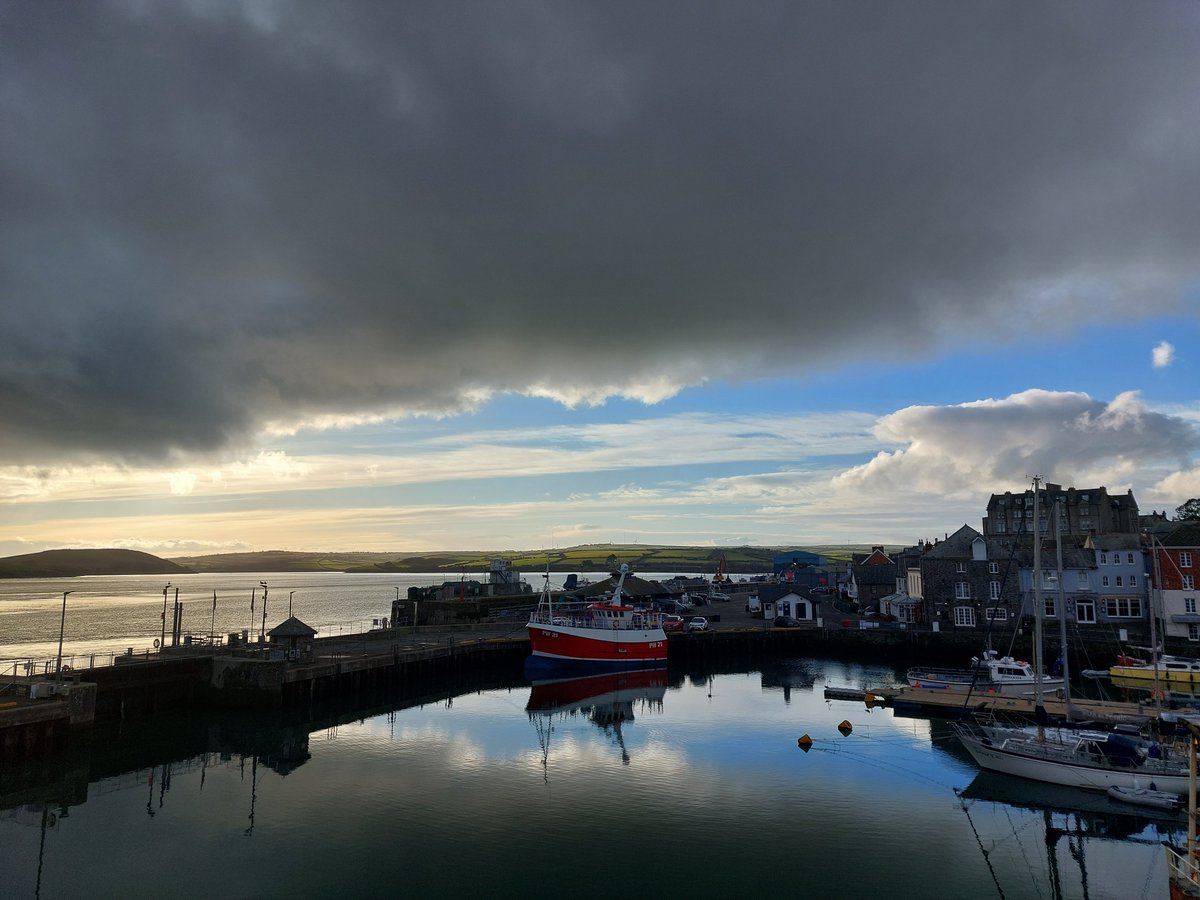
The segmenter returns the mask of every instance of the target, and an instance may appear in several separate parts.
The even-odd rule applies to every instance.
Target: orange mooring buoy
[[[852,724],[848,720],[844,720],[838,725],[838,730],[845,736],[850,734],[853,729]]]
[[[810,749],[813,743],[812,739],[806,734],[798,738],[798,745],[806,754]]]

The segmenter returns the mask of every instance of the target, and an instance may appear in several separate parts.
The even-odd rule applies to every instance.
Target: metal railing
[[[165,658],[176,659],[220,653],[250,657],[276,657],[271,655],[271,645],[259,642],[258,635],[247,635],[248,641],[227,642],[224,634],[211,635],[206,632],[200,634],[184,633],[178,645],[169,647],[116,650],[77,654],[64,654],[61,659],[63,680],[84,671],[115,666],[157,662]],[[524,631],[525,621],[508,620],[465,624],[405,625],[385,629],[366,621],[343,624],[326,624],[317,626],[318,636],[314,643],[318,654],[322,645],[344,645],[353,641],[368,645],[377,641],[451,637],[478,632],[493,632],[499,634]],[[53,679],[57,676],[58,656],[43,657],[0,658],[0,679],[9,678],[26,680]],[[333,653],[338,656],[351,655],[349,648],[340,647]]]

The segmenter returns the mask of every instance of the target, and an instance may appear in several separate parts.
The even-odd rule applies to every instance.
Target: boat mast
[[[1064,700],[1069,718],[1070,708],[1070,673],[1067,649],[1067,637],[1066,608],[1062,554],[1062,544],[1059,524],[1060,507],[1059,502],[1056,498],[1052,510],[1054,517],[1054,529],[1056,544],[1056,570],[1058,584],[1057,605],[1060,627],[1061,654]]]
[[[1161,605],[1161,566],[1159,552],[1161,545],[1155,535],[1151,534],[1151,546],[1154,562],[1154,577],[1155,581],[1153,590],[1148,590],[1147,595],[1150,605],[1150,629],[1153,677],[1153,696],[1156,712],[1161,713],[1162,692],[1159,677],[1159,653],[1156,622],[1158,611],[1157,607]],[[1159,603],[1154,602],[1157,593]]]
[[[1047,720],[1043,695],[1043,660],[1042,637],[1044,612],[1041,589],[1041,532],[1039,520],[1039,497],[1040,477],[1033,477],[1033,516],[1034,530],[1033,553],[1034,606],[1035,624],[1034,651],[1035,697],[1035,718],[1040,730]]]

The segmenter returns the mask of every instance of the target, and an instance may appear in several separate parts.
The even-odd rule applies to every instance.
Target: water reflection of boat
[[[1089,897],[1088,844],[1097,841],[1106,846],[1102,859],[1112,856],[1107,848],[1115,842],[1155,847],[1186,832],[1186,818],[1181,812],[1147,808],[1133,808],[1104,794],[1048,783],[1035,782],[982,770],[964,790],[955,791],[999,890],[1002,878],[1014,876],[1014,867],[1024,863],[1035,882],[1038,896],[1045,896],[1037,881],[1045,877],[1048,896],[1056,900],[1077,894],[1067,886],[1070,869],[1060,863],[1060,845],[1065,839],[1070,860],[1077,865],[1082,896]],[[989,819],[979,815],[981,802],[1002,808],[992,821],[1004,820],[1008,833],[1005,838],[1017,841],[1021,854],[996,866],[998,845],[1003,841],[994,841],[989,848],[979,830]],[[1025,845],[1021,836],[1041,821],[1036,845]],[[1043,858],[1046,871],[1039,876],[1039,857]]]
[[[550,737],[555,719],[581,715],[613,737],[621,749],[622,761],[627,764],[630,759],[624,744],[622,725],[635,720],[635,708],[660,710],[667,689],[668,675],[665,668],[607,673],[579,678],[535,681],[525,710],[537,726],[545,765],[548,759]]]
[[[1144,842],[1155,844],[1171,834],[1186,829],[1186,813],[1178,807],[1171,809],[1147,807],[1132,807],[1101,792],[1043,782],[1034,782],[1018,777],[984,770],[979,772],[971,783],[958,794],[963,799],[997,803],[1034,811],[1077,816],[1092,835],[1123,839],[1141,835],[1151,827],[1159,836],[1144,838]]]

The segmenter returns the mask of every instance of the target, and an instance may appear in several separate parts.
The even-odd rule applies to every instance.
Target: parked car
[[[773,627],[798,627],[802,624],[800,620],[790,616],[777,616],[773,622]]]
[[[810,595],[815,594],[826,594],[830,593],[830,588],[827,586],[818,586],[813,588],[809,591]]]
[[[709,600],[709,595],[699,594],[687,594],[690,603],[694,606],[703,606],[708,604]]]
[[[664,632],[678,632],[683,630],[684,622],[681,616],[677,615],[668,615],[663,617],[662,626]]]
[[[685,625],[685,630],[689,632],[695,632],[706,631],[708,628],[708,622],[706,618],[702,617],[694,617]]]
[[[722,592],[710,592],[708,595],[709,600],[719,602],[730,602],[731,598],[729,595]]]

